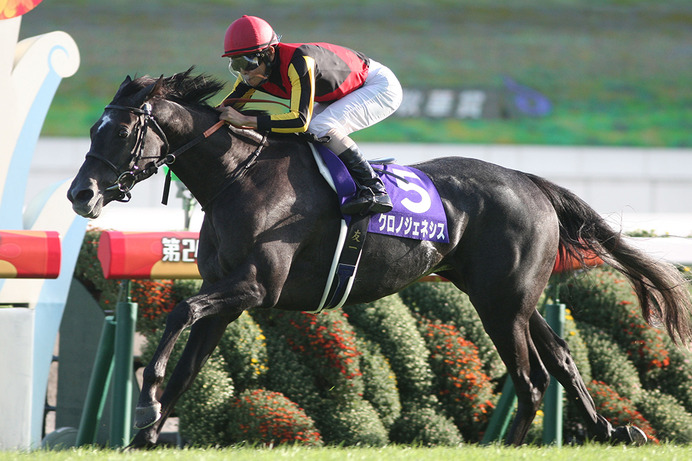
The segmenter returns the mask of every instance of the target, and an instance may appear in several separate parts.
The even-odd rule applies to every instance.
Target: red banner
[[[105,279],[201,279],[197,266],[197,252],[199,237],[198,232],[133,232],[103,231],[100,238],[98,252],[98,258],[101,263]]]
[[[199,237],[198,232],[134,232],[104,231],[100,238],[98,254],[105,278],[111,279],[201,279],[197,266],[197,252]],[[574,258],[561,259],[558,255],[553,272],[558,273],[579,269],[582,265]],[[583,260],[589,267],[603,264],[602,260],[593,254],[587,254]],[[421,279],[421,281],[446,281],[441,277],[434,274]],[[0,265],[3,256],[0,252]]]
[[[61,262],[61,246],[59,233],[54,231],[41,231],[19,230],[17,231],[0,231],[0,278],[44,278],[53,279],[59,277]]]

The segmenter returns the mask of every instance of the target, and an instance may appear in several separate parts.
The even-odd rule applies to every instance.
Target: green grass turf
[[[159,449],[152,451],[123,452],[90,448],[71,449],[62,451],[37,451],[21,453],[0,451],[0,461],[12,460],[51,461],[93,460],[102,461],[175,461],[214,460],[253,461],[288,460],[312,461],[459,461],[519,460],[542,461],[630,461],[634,460],[661,461],[682,461],[690,459],[692,448],[665,444],[640,447],[632,447],[597,445],[589,445],[578,447],[526,447],[517,448],[494,446],[483,447],[472,445],[430,448],[393,446],[374,448],[362,447],[340,448],[336,447],[315,449],[295,447],[258,448],[190,449]]]

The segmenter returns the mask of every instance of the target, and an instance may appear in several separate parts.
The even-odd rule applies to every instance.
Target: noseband
[[[138,129],[137,140],[125,165],[121,167],[116,166],[108,159],[102,155],[90,152],[85,157],[92,157],[106,164],[117,176],[115,183],[107,188],[106,191],[117,191],[118,195],[114,200],[121,202],[128,202],[131,198],[131,188],[145,176],[150,176],[156,173],[161,166],[173,164],[178,156],[215,132],[224,125],[224,121],[219,121],[200,135],[169,154],[170,147],[167,137],[152,113],[152,106],[146,101],[140,108],[135,107],[116,105],[107,105],[105,109],[123,110],[139,116],[137,128]],[[150,125],[164,144],[164,148],[158,156],[145,157],[144,152],[147,130]],[[164,193],[164,205],[167,200],[168,192],[170,185],[170,169],[166,178]],[[156,159],[141,169],[138,165],[140,161],[149,158]]]

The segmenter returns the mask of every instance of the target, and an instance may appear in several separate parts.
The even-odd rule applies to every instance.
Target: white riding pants
[[[318,137],[323,137],[330,131],[346,137],[351,133],[371,126],[391,115],[401,104],[403,93],[399,81],[390,69],[376,61],[370,59],[369,72],[364,85],[338,100],[331,103],[315,103],[313,110],[313,116],[307,131]]]

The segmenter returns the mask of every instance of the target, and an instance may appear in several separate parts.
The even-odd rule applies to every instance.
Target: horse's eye
[[[119,132],[118,135],[123,138],[127,138],[128,137],[130,133],[127,127],[122,127]]]

